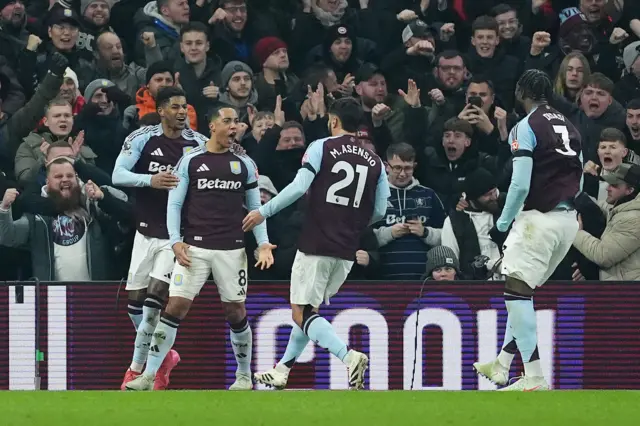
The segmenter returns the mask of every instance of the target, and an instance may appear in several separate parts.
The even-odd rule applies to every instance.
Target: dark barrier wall
[[[640,388],[640,289],[636,283],[550,283],[542,288],[536,298],[540,352],[547,379],[558,389],[595,388]],[[118,389],[131,358],[134,329],[127,316],[125,291],[121,290],[118,299],[118,282],[41,286],[40,339],[42,389]],[[503,336],[506,317],[500,283],[460,283],[451,284],[427,283],[420,303],[418,351],[414,389],[493,389],[490,384],[473,373],[471,365],[476,359],[489,360],[496,355]],[[343,337],[348,338],[352,347],[368,353],[371,361],[366,387],[373,389],[410,389],[415,353],[414,344],[420,282],[367,283],[346,283],[341,292],[323,312]],[[179,331],[176,347],[183,359],[172,375],[172,388],[223,388],[232,383],[235,364],[215,286],[208,283]],[[25,287],[23,303],[16,303],[14,286],[0,286],[0,389],[32,389],[35,370],[35,287]],[[252,282],[249,289],[248,310],[254,335],[253,370],[270,368],[283,353],[289,330],[288,283]],[[345,367],[321,348],[309,344],[290,376],[290,388],[338,389],[347,387]],[[512,367],[512,376],[522,370],[519,362]]]

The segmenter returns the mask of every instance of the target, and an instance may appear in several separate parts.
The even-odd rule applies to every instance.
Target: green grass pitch
[[[411,392],[288,391],[276,392],[178,391],[135,393],[127,392],[0,392],[0,426],[76,426],[145,426],[149,425],[176,426],[295,425],[299,426],[376,425],[400,426],[413,425],[443,426],[456,425],[488,425],[538,426],[561,425],[582,426],[637,425],[640,420],[640,392],[628,391],[593,391],[510,393],[488,392],[439,392],[433,391]]]

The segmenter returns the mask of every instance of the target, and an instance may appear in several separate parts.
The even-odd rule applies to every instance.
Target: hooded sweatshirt
[[[390,184],[391,196],[388,201],[386,215],[384,219],[377,224],[374,231],[380,247],[381,263],[381,273],[384,279],[393,280],[418,280],[423,275],[427,259],[426,254],[429,249],[440,244],[440,234],[446,215],[442,202],[434,191],[430,188],[420,185],[418,180],[413,178],[411,183],[406,187],[400,188]],[[410,220],[419,218],[425,228],[424,238],[411,234],[394,239],[391,230],[396,223],[405,223]]]

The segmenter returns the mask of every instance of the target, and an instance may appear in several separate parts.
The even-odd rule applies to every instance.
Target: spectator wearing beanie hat
[[[146,85],[139,89],[136,95],[136,105],[128,107],[124,114],[126,116],[130,115],[133,108],[137,108],[138,118],[142,118],[147,114],[157,112],[155,97],[161,88],[179,85],[179,81],[175,81],[173,62],[169,61],[161,61],[152,64],[147,68],[146,75]],[[197,119],[196,110],[190,105],[188,105],[188,115],[189,127],[194,130],[197,130]]]
[[[88,61],[93,61],[93,48],[95,41],[99,34],[110,29],[109,25],[110,17],[110,11],[113,0],[80,0],[80,12],[82,23],[76,44],[77,49],[82,58]]]
[[[355,74],[364,61],[359,56],[362,52],[355,32],[352,28],[345,25],[337,25],[326,30],[326,35],[321,45],[311,50],[307,57],[307,64],[312,64],[318,62],[322,62],[333,69],[337,77],[339,83],[343,83],[347,74],[355,75]]]
[[[460,270],[458,258],[450,248],[445,246],[437,246],[428,251],[427,255],[426,272],[426,280],[445,281],[454,281],[459,279]]]
[[[85,131],[85,143],[99,156],[95,161],[99,168],[111,175],[116,160],[118,156],[125,137],[129,132],[123,127],[122,113],[125,109],[124,105],[129,105],[131,101],[128,95],[121,91],[112,81],[105,79],[97,79],[87,85],[84,94],[87,103],[82,113],[78,115],[74,123],[76,129]]]
[[[260,103],[260,110],[274,110],[277,95],[280,95],[284,101],[295,91],[299,83],[299,79],[292,73],[288,72],[289,66],[290,65],[286,43],[276,37],[265,37],[258,41],[254,49],[254,55],[258,66],[262,68],[262,72],[257,75],[255,79],[255,85]]]
[[[640,41],[636,41],[626,46],[623,52],[623,58],[625,69],[625,74],[615,85],[613,95],[615,99],[623,105],[627,105],[632,100],[640,97]]]
[[[501,197],[497,187],[497,181],[494,175],[484,168],[478,168],[465,176],[462,186],[469,206],[463,211],[452,211],[445,221],[442,229],[441,244],[450,248],[459,259],[461,270],[466,279],[487,279],[488,272],[500,258],[500,252],[497,244],[491,240],[489,233],[501,213],[505,196]],[[481,255],[486,257],[484,264],[486,268],[473,266]],[[495,276],[494,275],[494,280],[502,277]]]
[[[231,61],[225,65],[221,74],[221,78],[223,91],[219,96],[220,102],[237,108],[246,108],[247,104],[256,105],[258,102],[258,94],[253,85],[253,79],[254,75],[252,69],[245,63],[238,61]]]

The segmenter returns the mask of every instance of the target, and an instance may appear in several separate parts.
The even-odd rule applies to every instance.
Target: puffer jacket
[[[19,147],[16,154],[15,161],[15,176],[21,185],[26,186],[36,177],[45,161],[45,156],[40,149],[43,140],[50,144],[59,140],[67,140],[67,138],[59,138],[46,131],[40,133],[34,132],[30,133]],[[90,163],[94,164],[97,156],[93,150],[86,145],[83,145],[80,150],[80,155],[81,159]]]
[[[599,202],[598,206],[606,215],[606,226],[600,240],[583,230],[579,231],[573,245],[588,259],[600,267],[600,281],[635,281],[640,280],[640,194],[631,200],[612,207],[605,202]]]

